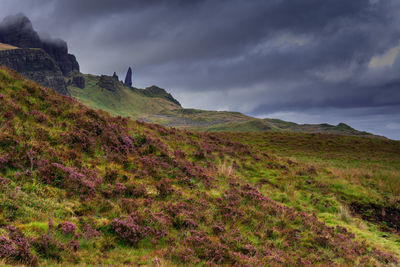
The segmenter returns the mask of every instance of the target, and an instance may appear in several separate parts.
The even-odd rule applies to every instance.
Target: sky
[[[400,0],[189,0],[145,0],[0,0],[0,18],[21,12],[30,18],[36,30],[43,35],[47,34],[67,41],[70,53],[75,55],[84,73],[112,75],[115,70],[122,81],[129,66],[133,68],[133,86],[143,88],[154,84],[166,89],[187,108],[238,111],[261,118],[278,118],[299,123],[346,123],[358,129],[400,140]]]

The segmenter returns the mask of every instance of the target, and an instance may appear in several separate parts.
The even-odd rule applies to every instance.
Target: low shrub
[[[132,245],[135,245],[141,240],[147,236],[149,231],[148,227],[143,226],[138,223],[138,219],[136,215],[132,213],[132,215],[124,219],[114,219],[111,224],[111,227],[114,232],[123,240],[128,243]]]
[[[167,179],[163,179],[157,183],[156,186],[157,189],[161,198],[164,198],[172,194],[173,194],[174,191],[171,185],[171,182]]]
[[[8,229],[9,232],[8,237],[2,236],[0,238],[0,258],[6,259],[6,262],[13,263],[17,263],[26,265],[31,266],[38,266],[38,257],[31,253],[30,249],[30,245],[29,241],[20,230],[12,226],[9,226]]]
[[[44,258],[55,259],[59,261],[62,259],[62,254],[65,249],[65,247],[61,242],[56,239],[50,234],[44,234],[33,240],[33,245],[38,254]]]
[[[62,232],[65,235],[74,235],[76,230],[77,230],[77,226],[74,223],[67,221],[58,225],[58,227]]]

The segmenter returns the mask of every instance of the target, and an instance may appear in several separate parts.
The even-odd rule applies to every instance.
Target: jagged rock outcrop
[[[130,87],[132,87],[132,71],[131,67],[129,67],[126,75],[124,85]]]
[[[117,74],[115,73],[117,72],[114,72],[112,77],[116,80],[119,81],[119,78]]]
[[[24,15],[20,13],[16,15],[6,17],[0,24],[0,42],[3,43],[13,45],[22,48],[41,48],[49,54],[54,60],[64,75],[66,75],[75,70],[79,72],[79,65],[74,55],[68,54],[68,50],[67,43],[60,39],[56,39],[46,36],[46,38],[40,37],[36,31],[33,28],[31,21]]]
[[[16,71],[26,78],[34,81],[43,86],[51,88],[64,95],[69,95],[62,72],[53,58],[49,56],[46,52],[41,49],[16,49],[0,51],[0,65],[4,65]]]
[[[144,89],[143,92],[146,96],[153,97],[157,97],[166,99],[180,106],[182,105],[169,93],[164,89],[154,85]]]
[[[103,88],[112,92],[116,92],[122,85],[122,83],[114,78],[114,76],[101,75],[99,80],[98,85],[99,86]]]

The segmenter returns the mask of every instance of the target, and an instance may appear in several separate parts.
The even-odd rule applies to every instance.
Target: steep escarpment
[[[24,14],[18,14],[16,15],[6,17],[0,24],[0,42],[3,43],[8,44],[22,48],[41,48],[52,57],[64,75],[66,75],[74,70],[79,71],[79,65],[74,56],[68,53],[67,43],[60,39],[54,39],[49,36],[41,37],[39,35],[33,28],[31,21]]]
[[[41,49],[23,49],[0,50],[0,65],[4,65],[16,71],[26,78],[35,81],[39,84],[46,87],[52,88],[58,92],[65,95],[69,95],[62,72],[55,61],[46,52]]]
[[[0,65],[4,65],[17,71],[25,77],[34,81],[41,85],[55,89],[58,92],[65,95],[69,95],[68,89],[64,80],[64,76],[66,76],[72,72],[79,72],[79,65],[74,56],[68,53],[67,43],[60,39],[55,39],[48,36],[42,37],[34,30],[31,21],[23,14],[14,15],[6,17],[0,24],[0,42],[2,45],[0,51]]]

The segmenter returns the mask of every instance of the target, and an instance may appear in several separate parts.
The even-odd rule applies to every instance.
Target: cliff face
[[[68,49],[67,44],[65,41],[61,40],[53,40],[52,42],[46,41],[43,42],[42,47],[56,62],[59,67],[64,75],[66,75],[73,71],[79,71],[79,65],[74,55],[70,54],[68,54]]]
[[[0,65],[4,65],[16,71],[26,78],[34,81],[43,86],[51,88],[64,95],[69,95],[62,72],[54,59],[41,49],[17,49],[0,51]]]
[[[60,39],[54,39],[50,37],[41,38],[33,28],[31,21],[23,14],[18,14],[16,15],[6,17],[0,24],[0,42],[3,43],[13,45],[22,48],[40,48],[47,52],[52,57],[63,74],[66,75],[75,70],[79,72],[79,65],[74,55],[68,54],[68,50],[67,43]]]

